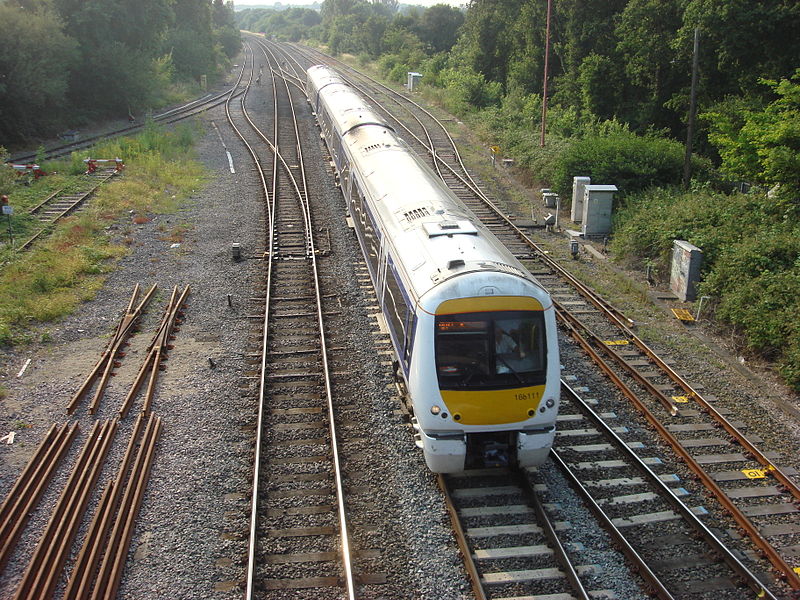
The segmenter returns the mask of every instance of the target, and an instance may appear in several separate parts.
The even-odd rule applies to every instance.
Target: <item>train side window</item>
[[[405,320],[408,310],[407,304],[398,280],[398,275],[393,263],[391,257],[387,257],[388,263],[386,281],[386,290],[384,294],[384,304],[386,312],[389,318],[389,324],[394,331],[394,335],[401,352],[406,339]]]

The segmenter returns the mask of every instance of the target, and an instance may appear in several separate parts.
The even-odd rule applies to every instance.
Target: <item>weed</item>
[[[138,224],[149,222],[153,215],[175,212],[194,190],[201,186],[205,177],[201,166],[191,159],[191,145],[196,130],[191,127],[180,127],[173,131],[166,131],[149,123],[144,133],[135,137],[112,140],[88,151],[89,155],[101,158],[120,156],[127,163],[124,175],[101,187],[89,205],[79,214],[63,220],[54,227],[53,233],[24,254],[15,255],[8,250],[0,251],[0,258],[9,260],[0,274],[0,344],[19,344],[31,338],[30,330],[37,323],[52,322],[67,316],[82,302],[92,298],[103,285],[105,275],[134,243],[132,225],[121,227],[122,240],[113,241],[111,225],[119,221],[126,215],[133,215],[132,222]],[[14,198],[20,209],[34,206],[54,191],[78,186],[85,168],[82,161],[85,152],[58,163],[60,175],[41,179]],[[20,237],[34,226],[24,220],[22,213],[27,217],[27,210],[18,210],[14,218],[15,237]],[[182,237],[189,225],[178,225],[168,232],[170,237]],[[49,341],[48,334],[42,334],[42,341]]]

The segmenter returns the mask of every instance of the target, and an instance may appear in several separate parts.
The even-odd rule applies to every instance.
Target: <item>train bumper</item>
[[[545,461],[554,441],[555,433],[555,426],[548,430],[541,430],[529,432],[522,431],[518,432],[517,441],[517,456],[519,467],[533,466],[540,465]]]
[[[464,471],[466,452],[466,439],[462,436],[433,437],[427,435],[422,431],[418,431],[422,441],[425,460],[428,467],[431,471],[438,473],[451,473]]]

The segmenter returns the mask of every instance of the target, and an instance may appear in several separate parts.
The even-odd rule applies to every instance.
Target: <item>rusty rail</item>
[[[145,380],[149,379],[142,410],[146,414],[150,414],[154,394],[158,376],[167,352],[171,348],[170,341],[181,313],[183,305],[190,292],[190,286],[187,285],[179,297],[178,288],[174,287],[170,300],[165,310],[161,323],[148,348],[148,353],[119,411],[120,417],[124,418],[128,413]]]
[[[157,288],[155,283],[141,301],[136,305],[139,295],[140,285],[136,284],[127,308],[120,320],[114,335],[96,364],[81,386],[76,392],[68,404],[67,409],[68,414],[72,414],[79,404],[96,382],[98,382],[97,388],[89,409],[90,415],[95,413],[112,373],[115,363],[115,359],[133,331],[138,321]]]
[[[145,426],[145,417],[141,412],[136,421],[124,456],[115,479],[109,482],[104,490],[64,592],[64,600],[113,600],[117,595],[136,520],[144,495],[162,426],[161,418],[151,414]]]
[[[682,444],[638,397],[592,346],[591,342],[578,332],[575,326],[562,318],[571,335],[614,384],[645,418],[661,437],[675,452],[698,478],[706,489],[710,491],[751,540],[764,554],[773,566],[793,589],[800,589],[800,578],[766,539],[761,534],[752,522],[730,499],[705,469],[696,461]],[[722,554],[726,561],[748,584],[757,594],[769,594],[761,583],[746,572],[742,572],[740,562],[729,554]],[[559,317],[563,311],[559,310]]]
[[[69,553],[71,544],[77,533],[92,490],[98,478],[118,425],[117,421],[108,420],[103,423],[96,422],[72,471],[53,512],[46,528],[28,565],[14,596],[15,600],[30,600],[52,597],[54,591]]]
[[[28,464],[10,491],[6,499],[0,508],[0,539],[3,543],[0,547],[0,571],[3,570],[30,515],[72,442],[78,430],[78,424],[66,423],[59,428],[55,423],[50,429],[30,460]]]
[[[99,564],[102,557],[104,546],[103,542],[107,538],[115,517],[114,509],[118,506],[124,489],[122,485],[133,458],[136,444],[141,436],[142,429],[144,425],[144,416],[140,413],[135,422],[126,451],[123,457],[115,479],[109,482],[105,488],[74,566],[64,594],[64,600],[86,600],[91,592],[91,588]]]

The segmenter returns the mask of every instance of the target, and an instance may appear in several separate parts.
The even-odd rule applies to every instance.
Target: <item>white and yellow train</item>
[[[529,466],[543,462],[553,442],[560,394],[560,369],[554,308],[548,293],[503,245],[372,108],[331,68],[318,65],[307,70],[307,93],[329,151],[388,327],[398,362],[398,375],[404,384],[428,467],[435,472],[458,472],[471,468],[507,465]]]

